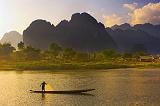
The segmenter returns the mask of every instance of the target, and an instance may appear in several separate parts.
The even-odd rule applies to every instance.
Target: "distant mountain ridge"
[[[117,46],[116,44],[113,40],[111,36],[107,33],[103,24],[102,23],[98,23],[96,19],[87,13],[75,13],[77,14],[73,14],[70,21],[65,20],[60,22],[57,26],[52,25],[48,22],[44,20],[37,20],[31,23],[29,27],[23,32],[23,40],[25,44],[26,45],[30,45],[36,48],[45,49],[47,49],[51,43],[56,43],[63,47],[68,48],[72,48],[79,51],[96,51],[101,50],[114,48],[115,50]]]
[[[19,42],[23,40],[26,46],[31,46],[44,50],[48,49],[49,45],[52,43],[56,43],[60,45],[61,47],[66,48],[72,48],[79,51],[91,52],[92,51],[98,51],[106,49],[114,49],[118,51],[119,52],[132,52],[135,47],[137,47],[137,45],[141,45],[142,48],[138,48],[140,49],[144,48],[150,53],[160,53],[160,25],[153,25],[148,23],[142,24],[138,24],[133,26],[129,25],[131,24],[125,23],[121,25],[115,25],[110,28],[105,28],[103,24],[99,22],[93,17],[87,13],[76,13],[72,15],[71,20],[64,20],[60,22],[57,26],[55,26],[49,22],[46,21],[41,19],[33,21],[23,32],[23,36],[18,33],[19,32],[13,31],[5,34],[1,41],[1,43],[11,43],[15,48]]]
[[[141,24],[134,25],[133,28],[130,24],[126,23],[125,24],[117,25],[112,26],[111,29],[114,30],[118,29],[125,30],[131,29],[132,30],[140,30],[145,32],[155,37],[156,37],[160,38],[160,25],[153,25],[149,23]]]
[[[151,53],[159,53],[160,51],[160,25],[153,25],[148,23],[144,24],[142,24],[134,25],[133,28],[130,24],[126,23],[125,24],[119,25],[115,25],[110,28],[106,28],[107,31],[112,37],[117,44],[118,46],[118,50],[122,52],[125,51],[131,51],[131,50],[135,45],[140,44],[144,45],[145,48]]]
[[[15,31],[11,31],[9,32],[4,34],[1,40],[0,39],[0,43],[3,43],[1,44],[6,43],[10,43],[13,47],[17,48],[17,44],[22,41],[23,41],[23,37],[19,32]]]
[[[148,52],[152,53],[156,53],[160,52],[160,39],[150,35],[147,33],[143,31],[139,30],[133,30],[129,29],[127,30],[123,30],[119,29],[113,30],[109,28],[106,29],[108,33],[109,33],[117,44],[118,46],[118,51],[121,52],[132,52],[132,50],[136,45],[140,45],[139,44],[144,46]]]
[[[111,27],[112,30],[121,29],[121,30],[125,30],[132,29],[131,25],[127,23],[126,23],[119,25],[115,25]]]
[[[147,23],[145,24],[138,24],[133,27],[135,29],[141,30],[148,33],[149,34],[155,37],[160,38],[160,25],[154,25]]]

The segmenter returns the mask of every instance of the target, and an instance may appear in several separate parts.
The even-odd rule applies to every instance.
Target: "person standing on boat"
[[[46,85],[48,84],[44,81],[43,81],[40,86],[42,87],[42,91],[45,91],[45,85]]]

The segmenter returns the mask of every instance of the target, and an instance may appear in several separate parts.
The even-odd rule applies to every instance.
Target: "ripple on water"
[[[160,71],[156,69],[157,70],[145,70],[127,69],[125,70],[111,70],[107,71],[83,72],[62,72],[58,73],[48,72],[42,73],[44,72],[25,72],[19,73],[12,71],[9,72],[3,71],[0,72],[0,81],[1,79],[0,88],[0,106],[53,106],[51,105],[60,106],[160,106]],[[28,91],[31,89],[35,89],[40,90],[40,83],[44,80],[52,86],[54,90],[60,90],[81,89],[94,88],[97,90],[90,92],[92,95],[59,95],[53,94],[55,95],[48,94],[44,95],[40,94],[33,94]]]

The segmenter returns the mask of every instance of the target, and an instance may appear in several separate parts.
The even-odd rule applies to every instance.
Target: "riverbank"
[[[156,63],[150,62],[147,63],[143,62],[131,63],[133,62],[124,63],[108,62],[99,62],[95,63],[91,62],[79,63],[53,63],[49,62],[35,61],[31,61],[29,62],[1,62],[0,65],[0,70],[7,70],[5,71],[10,70],[8,71],[15,70],[21,71],[26,70],[96,70],[113,69],[130,68],[160,68],[160,62]]]

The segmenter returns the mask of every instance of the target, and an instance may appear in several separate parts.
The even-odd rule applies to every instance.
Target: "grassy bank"
[[[18,64],[16,67],[16,69],[23,70],[71,70],[86,69],[111,69],[126,68],[133,68],[129,65],[121,64],[117,64],[105,63],[107,64],[103,63],[94,63],[84,64],[86,63],[82,64],[75,64],[77,63],[73,64],[72,63],[60,64],[37,64],[39,63],[35,64],[36,63],[32,64]]]
[[[143,62],[128,62],[122,63],[112,62],[114,61],[110,62],[89,62],[75,63],[77,62],[73,63],[57,63],[41,61],[34,61],[18,62],[11,62],[3,61],[5,62],[0,62],[0,70],[4,71],[4,70],[8,71],[6,70],[20,70],[18,71],[25,70],[91,70],[89,69],[94,70],[109,69],[113,69],[130,68],[160,68],[160,62],[156,63],[148,62],[147,63]]]
[[[88,70],[89,69],[94,70],[98,69],[96,70],[107,69],[112,69],[129,68],[160,68],[160,63],[145,63],[141,62],[137,63],[124,63],[108,62],[104,62],[100,63],[102,62],[95,63],[91,62],[87,63],[88,62],[84,63],[51,63],[47,62],[37,61],[31,62],[31,61],[29,62],[6,62],[0,63],[0,70],[79,70],[84,69]]]

